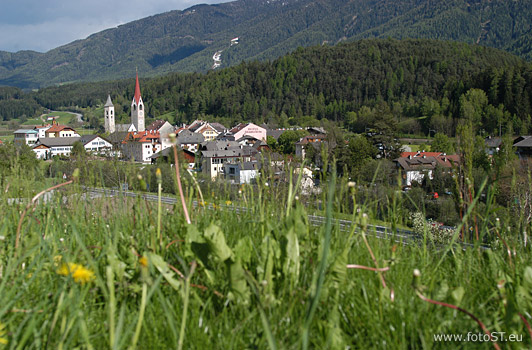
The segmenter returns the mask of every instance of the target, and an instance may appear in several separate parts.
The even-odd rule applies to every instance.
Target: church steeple
[[[146,131],[145,130],[144,107],[142,99],[140,90],[140,86],[138,77],[138,73],[137,71],[136,76],[135,93],[132,101],[131,108],[131,121],[134,126],[138,132]]]
[[[105,120],[104,124],[105,128],[105,132],[110,134],[111,133],[115,132],[115,115],[114,106],[111,100],[111,98],[109,94],[105,105],[104,106],[104,114]]]
[[[138,105],[141,99],[140,84],[139,86],[138,71],[136,74],[136,81],[135,90],[134,99]]]

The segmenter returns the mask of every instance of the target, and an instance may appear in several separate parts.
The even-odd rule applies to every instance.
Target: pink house
[[[240,123],[229,131],[234,137],[235,142],[244,136],[248,135],[262,141],[266,141],[267,134],[266,129],[256,125],[252,123]]]

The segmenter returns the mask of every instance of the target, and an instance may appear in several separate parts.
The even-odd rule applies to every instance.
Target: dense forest
[[[197,118],[217,119],[232,124],[244,120],[259,123],[266,122],[280,127],[317,123],[323,119],[334,121],[353,131],[362,132],[376,123],[376,116],[386,116],[404,133],[427,133],[431,130],[452,134],[460,118],[471,118],[480,130],[489,133],[505,132],[510,126],[517,133],[531,132],[532,98],[532,68],[530,64],[510,54],[494,49],[460,43],[420,40],[371,39],[331,46],[303,48],[272,62],[244,62],[237,66],[207,73],[172,74],[159,78],[141,79],[141,86],[149,117],[155,118],[170,113],[174,123],[190,121]],[[32,115],[40,112],[40,107],[51,109],[95,107],[105,102],[106,96],[110,93],[119,116],[128,116],[134,86],[133,79],[109,82],[76,84],[47,88],[26,94],[15,88],[3,88],[0,94],[0,114],[3,120],[9,120],[21,113]]]

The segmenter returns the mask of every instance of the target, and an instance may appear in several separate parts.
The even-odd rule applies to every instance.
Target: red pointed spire
[[[138,71],[136,74],[136,81],[135,90],[134,99],[136,104],[140,104],[139,103],[141,96],[139,81],[138,76]]]

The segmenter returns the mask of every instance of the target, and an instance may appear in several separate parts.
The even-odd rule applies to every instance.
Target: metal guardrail
[[[410,244],[419,244],[423,242],[424,238],[423,236],[412,231],[403,229],[397,229],[394,231],[389,227],[378,225],[367,225],[367,229],[366,233],[380,239],[390,239],[397,243],[405,245]],[[121,190],[96,188],[84,188],[84,190],[92,195],[104,195],[109,197],[118,196],[123,196],[133,198],[139,197],[142,199],[150,201],[158,201],[158,196],[154,194],[147,194]],[[339,219],[332,219],[338,226],[340,231],[349,232],[354,224],[351,220]],[[309,214],[308,219],[310,224],[316,227],[323,226],[326,221],[326,217],[317,215]],[[250,208],[238,206],[230,206],[221,204],[216,206],[220,208],[234,211],[238,214],[248,212]],[[167,204],[172,205],[177,203],[177,198],[164,196],[161,196],[161,202]],[[461,242],[462,249],[472,248],[476,245]],[[211,203],[205,206],[206,209],[214,210],[215,208]],[[480,249],[490,249],[490,247],[485,245],[480,245]],[[200,205],[198,201],[192,201],[195,208]]]

